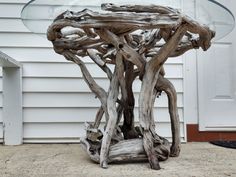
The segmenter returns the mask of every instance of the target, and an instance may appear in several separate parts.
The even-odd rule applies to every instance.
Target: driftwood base
[[[107,159],[107,163],[128,162],[132,162],[149,161],[148,157],[144,148],[143,131],[138,127],[134,127],[139,137],[134,139],[130,139],[124,140],[124,132],[118,127],[116,127],[116,133],[114,133],[111,141],[111,145],[110,145]],[[86,137],[81,138],[81,143],[82,147],[94,162],[100,163],[100,158],[102,143],[103,134],[98,128],[94,128],[92,124],[86,123]],[[157,157],[158,161],[162,161],[167,160],[170,155],[170,144],[167,139],[164,138],[157,135],[155,135],[154,148],[156,158]],[[158,168],[160,169],[159,163]]]
[[[148,158],[145,151],[143,146],[143,142],[142,138],[140,138],[136,139],[124,140],[110,146],[108,158],[108,163],[127,162],[134,162],[147,161],[148,163]],[[81,138],[81,143],[82,147],[87,153],[91,159],[95,162],[100,163],[100,156],[101,142],[93,142],[85,138]],[[163,139],[163,144],[158,144],[155,148],[158,154],[158,160],[161,161],[167,160],[169,156],[170,151],[170,147],[169,142],[165,139]]]

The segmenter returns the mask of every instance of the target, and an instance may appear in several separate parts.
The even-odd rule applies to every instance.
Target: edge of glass
[[[217,41],[225,37],[232,32],[235,27],[236,22],[235,21],[235,17],[233,13],[226,7],[220,3],[215,0],[208,0],[208,2],[215,4],[222,8],[230,14],[233,19],[233,24],[231,28],[228,32],[224,34],[219,38],[214,40],[214,39],[212,40]]]
[[[229,14],[233,17],[234,21],[234,26],[235,24],[235,17],[233,13],[226,7],[220,3],[215,0],[207,0],[210,2],[216,4],[224,9],[229,13],[231,13]]]
[[[220,3],[215,0],[206,0],[209,2],[217,5],[225,10],[232,16],[233,20],[233,25],[231,29],[228,33],[221,37],[222,39],[224,37],[231,32],[232,32],[235,27],[236,23],[235,21],[235,17],[233,13],[226,7]],[[25,8],[31,3],[35,1],[36,0],[30,0],[29,2],[25,4],[21,11],[21,15],[22,14]],[[24,23],[24,20],[21,21]],[[24,24],[25,25],[27,26],[28,25]]]
[[[27,6],[32,2],[36,0],[31,0],[25,4],[21,11],[21,15],[22,13]]]

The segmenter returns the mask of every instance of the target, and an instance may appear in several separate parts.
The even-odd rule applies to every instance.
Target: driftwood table
[[[85,9],[79,12],[75,12],[67,11],[57,17],[49,28],[47,33],[48,38],[53,44],[55,52],[63,55],[66,59],[75,63],[80,67],[85,81],[91,90],[101,102],[101,106],[97,112],[94,123],[88,123],[86,128],[87,136],[81,139],[81,142],[91,159],[99,163],[103,168],[107,168],[109,162],[135,161],[148,160],[152,169],[160,169],[159,161],[167,160],[169,156],[174,157],[178,156],[180,152],[180,146],[179,119],[177,109],[177,95],[174,87],[169,80],[165,78],[164,64],[169,57],[175,57],[184,54],[187,50],[201,48],[206,51],[211,45],[211,40],[215,35],[214,31],[174,9],[168,7],[152,5],[153,6],[127,5],[117,6],[109,3],[100,5],[103,10],[109,11],[109,13],[100,13]],[[153,107],[155,100],[162,92],[166,92],[168,99],[169,111],[171,123],[172,137],[172,142],[171,147],[165,138],[159,136],[155,131],[155,125],[153,111]],[[89,56],[106,74],[111,83],[108,91],[99,86],[88,70],[82,59],[84,56]],[[132,85],[135,79],[141,80],[142,84],[139,96],[138,104],[139,110],[139,126],[135,127],[134,120],[134,112],[135,100]],[[103,114],[106,122],[103,132],[99,127]]]

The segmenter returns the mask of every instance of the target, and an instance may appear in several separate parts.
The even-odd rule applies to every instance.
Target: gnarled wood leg
[[[178,111],[177,104],[177,94],[175,89],[172,83],[167,79],[160,75],[155,89],[163,91],[167,94],[168,100],[168,105],[171,122],[172,138],[172,144],[171,149],[170,156],[175,157],[179,155],[180,151],[180,127]]]
[[[117,69],[115,69],[111,82],[111,83],[108,94],[107,101],[107,109],[109,117],[107,124],[102,141],[100,156],[100,166],[103,168],[108,168],[108,154],[111,141],[115,128],[118,116],[117,114],[116,103],[117,97],[118,99],[119,90],[118,88],[119,84],[117,76]]]

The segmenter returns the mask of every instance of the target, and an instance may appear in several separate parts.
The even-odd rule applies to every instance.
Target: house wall
[[[223,38],[213,42],[211,47],[206,53],[198,49],[196,53],[192,52],[188,58],[186,55],[185,66],[185,80],[184,94],[185,98],[184,102],[186,103],[184,109],[187,128],[188,141],[202,141],[225,140],[235,140],[236,136],[235,132],[236,128],[236,123],[234,117],[235,113],[235,82],[234,82],[236,74],[235,65],[235,31],[235,27],[232,32],[228,34]],[[223,10],[219,8],[218,12],[213,19],[218,30],[216,34],[221,34],[220,27],[225,30],[230,28],[231,24],[231,19]],[[230,0],[226,1],[222,0],[216,0],[223,5],[235,15],[235,8],[236,4],[234,0]],[[216,91],[221,89],[220,94]],[[217,84],[216,80],[221,80]],[[212,9],[208,10],[212,13]],[[220,75],[222,79],[220,79]]]
[[[28,31],[21,21],[20,16],[21,9],[28,0],[0,0],[0,50],[23,64],[23,141],[36,143],[45,142],[78,142],[80,136],[84,135],[84,131],[83,127],[85,121],[93,121],[100,102],[93,95],[83,80],[79,67],[72,63],[67,61],[59,55],[54,53],[51,43],[47,40]],[[175,86],[178,93],[178,106],[181,124],[181,135],[182,141],[185,141],[184,104],[184,57],[171,58],[165,65],[166,77],[171,80]],[[171,138],[170,121],[167,106],[167,98],[164,93],[155,104],[154,112],[157,125],[157,132],[161,135],[169,139]],[[103,87],[108,88],[108,81],[105,75],[98,67],[87,58],[86,64],[98,83]],[[0,142],[3,138],[2,131],[2,86],[0,81]],[[137,99],[140,88],[140,82],[136,81],[134,86],[135,96]],[[136,121],[138,121],[137,108],[137,100],[136,103]]]

